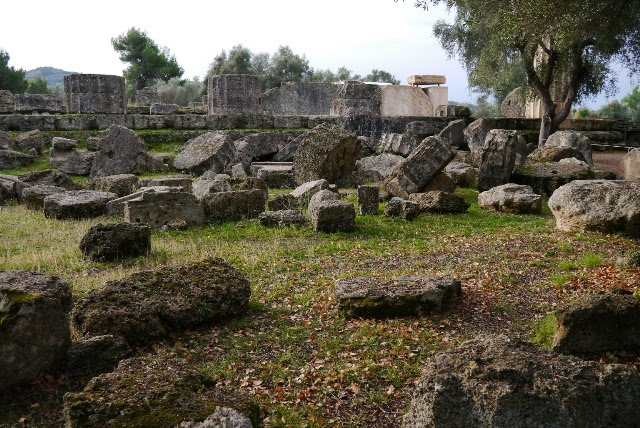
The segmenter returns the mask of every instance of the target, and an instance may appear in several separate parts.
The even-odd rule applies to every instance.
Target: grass
[[[238,391],[255,399],[261,407],[265,426],[397,426],[426,360],[436,352],[447,349],[478,334],[501,332],[529,339],[534,320],[543,318],[533,334],[535,342],[547,345],[551,322],[544,316],[561,303],[584,290],[570,288],[569,275],[579,267],[594,266],[597,254],[601,263],[637,246],[637,242],[623,237],[595,234],[565,234],[555,231],[552,216],[547,212],[540,216],[498,214],[477,208],[477,190],[460,188],[456,191],[472,205],[467,214],[457,215],[422,215],[412,222],[378,216],[357,217],[354,234],[316,234],[308,227],[296,229],[266,229],[255,220],[197,227],[182,231],[152,231],[152,253],[146,257],[114,263],[95,263],[83,259],[77,244],[92,224],[117,221],[107,217],[78,221],[57,221],[17,205],[0,206],[0,269],[38,271],[58,276],[70,284],[76,300],[109,280],[122,278],[136,271],[208,257],[223,257],[249,278],[252,290],[249,313],[239,319],[182,333],[141,351],[151,355],[169,354],[188,359],[211,378],[222,391]],[[454,276],[462,281],[463,297],[448,311],[423,317],[380,320],[347,319],[337,310],[333,288],[340,277],[417,275]],[[14,425],[26,413],[37,426],[59,426],[63,393],[82,387],[59,379],[55,391],[44,397],[35,393],[0,403],[0,424]],[[585,270],[583,277],[588,280],[594,270]],[[44,417],[43,406],[54,416]],[[630,269],[620,274],[635,275]]]
[[[532,342],[540,345],[546,348],[551,348],[555,329],[555,323],[556,321],[554,313],[550,313],[543,317],[540,321],[534,322],[533,327],[533,333]]]

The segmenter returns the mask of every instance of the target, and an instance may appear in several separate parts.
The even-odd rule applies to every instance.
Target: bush
[[[181,80],[175,77],[166,82],[160,81],[155,86],[156,89],[163,102],[169,104],[177,104],[181,106],[187,106],[191,102],[197,102],[201,101],[201,95],[203,91],[203,87],[204,83],[200,81],[198,77],[196,77],[192,80]]]

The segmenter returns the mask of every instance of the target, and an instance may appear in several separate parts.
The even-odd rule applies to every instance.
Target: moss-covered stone
[[[153,339],[165,336],[171,332],[240,315],[246,311],[250,293],[249,281],[232,266],[221,259],[207,259],[178,267],[164,267],[157,270],[139,272],[123,279],[106,283],[105,287],[91,292],[77,303],[73,310],[72,321],[76,333],[80,335],[91,335],[110,334],[123,336],[130,344],[146,343]]]

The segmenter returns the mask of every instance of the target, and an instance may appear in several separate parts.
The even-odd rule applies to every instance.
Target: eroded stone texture
[[[149,112],[152,115],[163,115],[176,114],[180,108],[179,105],[175,104],[154,103],[150,105]]]
[[[448,143],[438,137],[428,137],[403,161],[399,164],[385,180],[385,187],[390,194],[407,199],[409,194],[420,192],[451,160],[455,155]]]
[[[53,147],[49,153],[50,158],[49,162],[49,166],[56,169],[61,172],[67,174],[88,176],[90,174],[95,154],[94,152],[83,151],[74,149],[66,149],[64,150]]]
[[[331,83],[307,82],[283,82],[279,88],[274,88],[270,89],[263,94],[263,109],[266,114],[281,115],[329,115],[331,108],[332,102],[337,98],[340,88],[337,84]]]
[[[204,207],[206,220],[213,222],[240,221],[240,220],[256,218],[264,211],[267,198],[265,192],[261,189],[253,189],[249,190],[244,190],[213,192],[206,195],[201,198],[202,203]]]
[[[358,208],[360,215],[377,215],[379,207],[379,197],[380,189],[376,186],[372,186],[360,185],[357,189],[357,194]]]
[[[46,140],[42,132],[36,129],[34,130],[18,134],[15,144],[17,148],[24,151],[35,150],[38,154],[42,154],[45,146]]]
[[[63,103],[57,95],[41,94],[17,94],[14,96],[15,100],[15,111],[18,113],[64,113],[65,111]]]
[[[72,305],[71,289],[66,283],[54,276],[21,271],[1,271],[0,276],[0,348],[0,391],[15,384],[29,381],[54,368],[63,360],[71,343],[69,323],[69,315]]]
[[[22,202],[27,208],[37,210],[42,210],[44,206],[44,199],[48,196],[58,193],[62,193],[66,191],[66,189],[57,186],[45,185],[37,185],[25,188],[22,192]]]
[[[123,77],[112,75],[86,74],[72,74],[64,77],[65,101],[67,112],[71,114],[78,113],[93,113],[122,114],[126,113],[126,102],[125,81]]]
[[[8,90],[0,90],[0,113],[13,113],[15,108],[15,98],[13,94]]]
[[[22,201],[22,192],[27,188],[36,185],[48,185],[60,187],[69,190],[81,190],[83,187],[75,183],[65,174],[61,172],[54,172],[51,170],[42,170],[17,176],[18,179],[15,183],[15,189],[19,201]]]
[[[515,170],[511,178],[511,182],[530,186],[534,192],[541,195],[544,193],[549,197],[560,187],[575,180],[585,180],[595,178],[595,172],[591,169],[581,165],[562,163],[527,163],[522,167]]]
[[[235,150],[233,142],[227,133],[223,131],[209,132],[187,141],[173,163],[174,168],[181,171],[198,175],[202,175],[207,171],[212,171],[216,173],[223,173],[233,165],[235,158]]]
[[[120,174],[132,174],[139,175],[147,171],[149,162],[149,157],[145,143],[135,132],[121,125],[112,125],[100,135],[99,148],[95,155],[90,174],[91,177],[99,177]]]
[[[547,146],[572,147],[581,153],[584,161],[586,161],[589,166],[593,167],[591,143],[590,139],[585,135],[575,131],[557,131],[548,137],[546,144]]]
[[[90,291],[87,296],[79,300],[74,307],[72,315],[72,323],[76,333],[82,336],[109,334],[122,336],[131,344],[143,344],[155,339],[167,336],[170,332],[216,322],[241,315],[246,312],[250,293],[249,281],[231,265],[223,260],[217,258],[199,261],[175,267],[162,267],[158,269],[138,272],[119,280],[107,282],[104,287]]]
[[[437,354],[426,363],[423,376],[417,384],[409,413],[404,416],[402,427],[473,427],[480,426],[503,427],[634,427],[640,419],[640,375],[634,368],[620,364],[600,364],[541,350],[529,343],[503,336],[480,336],[457,347]]]
[[[486,139],[483,145],[478,177],[478,191],[484,191],[508,182],[515,167],[517,154],[519,147],[527,146],[522,136],[515,131],[504,130],[500,129],[494,129],[488,132]]]
[[[578,231],[593,230],[607,233],[620,232],[635,236],[640,236],[640,182],[630,181],[596,180],[577,180],[558,188],[549,199],[548,204],[556,220],[556,228],[565,231]]]
[[[31,165],[35,160],[34,156],[11,150],[0,150],[0,169],[11,169],[18,168]]]
[[[186,175],[168,175],[170,176],[156,177],[139,180],[140,187],[168,186],[171,187],[182,187],[184,191],[191,192],[192,188],[193,182],[190,176]]]
[[[256,76],[250,75],[232,75],[222,75],[210,76],[208,80],[208,115],[237,114],[254,114],[261,113],[262,109],[260,101],[262,90],[260,79]]]
[[[96,217],[106,214],[106,203],[117,198],[115,193],[84,190],[78,190],[52,194],[44,198],[44,213],[46,218],[67,219],[78,219]]]
[[[438,136],[448,142],[451,146],[458,147],[465,145],[464,138],[464,130],[467,126],[465,120],[460,119],[453,121],[449,122],[445,128],[438,134]]]
[[[260,213],[258,217],[261,225],[265,227],[285,227],[303,225],[305,220],[301,213],[296,210],[278,210],[276,211],[269,211]]]
[[[585,161],[583,154],[574,147],[546,145],[537,148],[527,156],[527,163],[535,163],[558,162],[563,159],[571,158],[575,158],[582,161]]]
[[[446,192],[440,191],[428,191],[430,192],[410,194],[409,200],[418,204],[421,212],[427,213],[450,214],[465,213],[470,206],[461,196]]]
[[[313,230],[326,233],[347,232],[351,232],[355,230],[355,210],[353,204],[345,201],[341,201],[338,194],[329,190],[320,190],[311,197],[308,208],[308,214],[311,220]]]
[[[183,223],[185,227],[201,225],[204,221],[204,207],[200,202],[193,194],[175,189],[169,188],[155,188],[154,191],[146,191],[142,190],[135,198],[124,200],[124,221],[130,223],[136,223],[146,225],[152,228],[161,228],[165,226],[170,226],[176,222]]]
[[[425,276],[402,276],[388,279],[384,278],[354,278],[338,280],[336,284],[336,299],[341,310],[351,317],[380,318],[423,315],[433,312],[440,312],[452,305],[455,300],[461,296],[462,292],[460,281],[453,279],[429,277]]]
[[[418,203],[408,200],[403,199],[399,197],[394,197],[386,204],[384,211],[384,215],[390,217],[396,217],[404,219],[408,221],[412,221],[420,215],[420,207]]]
[[[626,156],[624,157],[622,162],[623,168],[623,178],[626,180],[640,180],[640,148],[635,148],[628,152]]]
[[[501,111],[503,116],[509,118],[521,118],[525,117],[525,98],[523,97],[522,88],[515,88],[506,96],[501,105]]]
[[[332,183],[341,178],[348,177],[354,170],[360,146],[356,136],[335,125],[322,124],[305,133],[293,158],[293,168],[296,181],[299,185],[312,180],[325,179]]]
[[[377,85],[367,84],[357,81],[348,81],[343,84],[340,90],[337,97],[332,103],[330,113],[331,116],[344,116],[363,115],[380,116],[381,112],[381,88]]]
[[[88,187],[93,190],[116,193],[120,197],[122,197],[134,193],[140,186],[139,180],[137,176],[132,174],[118,174],[114,175],[99,177],[89,180]]]
[[[94,377],[100,374],[113,371],[116,368],[119,361],[127,357],[133,352],[124,339],[118,336],[108,335],[102,335],[85,338],[81,338],[72,344],[67,353],[66,370],[65,374],[70,377]]]
[[[500,212],[519,214],[539,214],[541,211],[541,203],[542,197],[538,194],[534,193],[531,187],[512,183],[502,185],[492,188],[478,195],[478,204],[481,208],[494,210]]]
[[[477,180],[478,174],[478,170],[471,165],[467,163],[459,162],[451,162],[445,167],[444,171],[452,180],[457,186],[462,187],[471,187]]]
[[[300,206],[297,198],[290,194],[277,194],[271,199],[267,201],[267,204],[269,211],[294,210],[298,210]]]
[[[12,137],[8,132],[1,130],[0,131],[0,150],[12,150],[14,145],[14,142]]]
[[[381,155],[366,157],[356,161],[356,169],[355,173],[359,181],[363,183],[370,182],[376,182],[383,181],[394,169],[398,164],[404,160],[402,156],[386,153],[381,154]]]
[[[90,228],[88,232],[83,236],[79,246],[84,257],[93,261],[98,261],[102,262],[111,261],[132,257],[147,255],[151,249],[151,233],[150,228],[144,225],[125,223],[117,223],[113,224],[98,224]]]

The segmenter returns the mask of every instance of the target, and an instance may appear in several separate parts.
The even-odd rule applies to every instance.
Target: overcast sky
[[[415,1],[371,0],[327,0],[310,2],[297,0],[258,0],[228,1],[158,0],[154,1],[112,0],[99,2],[83,0],[33,0],[28,2],[4,1],[1,7],[3,18],[0,28],[0,47],[9,53],[11,66],[28,70],[43,66],[51,66],[73,72],[121,75],[124,67],[109,41],[134,26],[145,31],[159,45],[166,46],[185,70],[184,78],[203,77],[214,57],[240,43],[254,52],[275,52],[280,45],[289,45],[296,54],[305,55],[313,68],[335,70],[343,65],[360,75],[366,75],[374,68],[389,71],[405,84],[408,76],[414,74],[446,74],[450,100],[463,102],[474,101],[475,95],[469,92],[465,71],[457,59],[449,59],[432,34],[433,24],[439,19],[452,19],[443,7],[431,7],[426,11],[412,7]],[[624,72],[619,75],[618,100],[634,87],[628,75]],[[598,106],[608,101],[602,96],[586,105]]]

